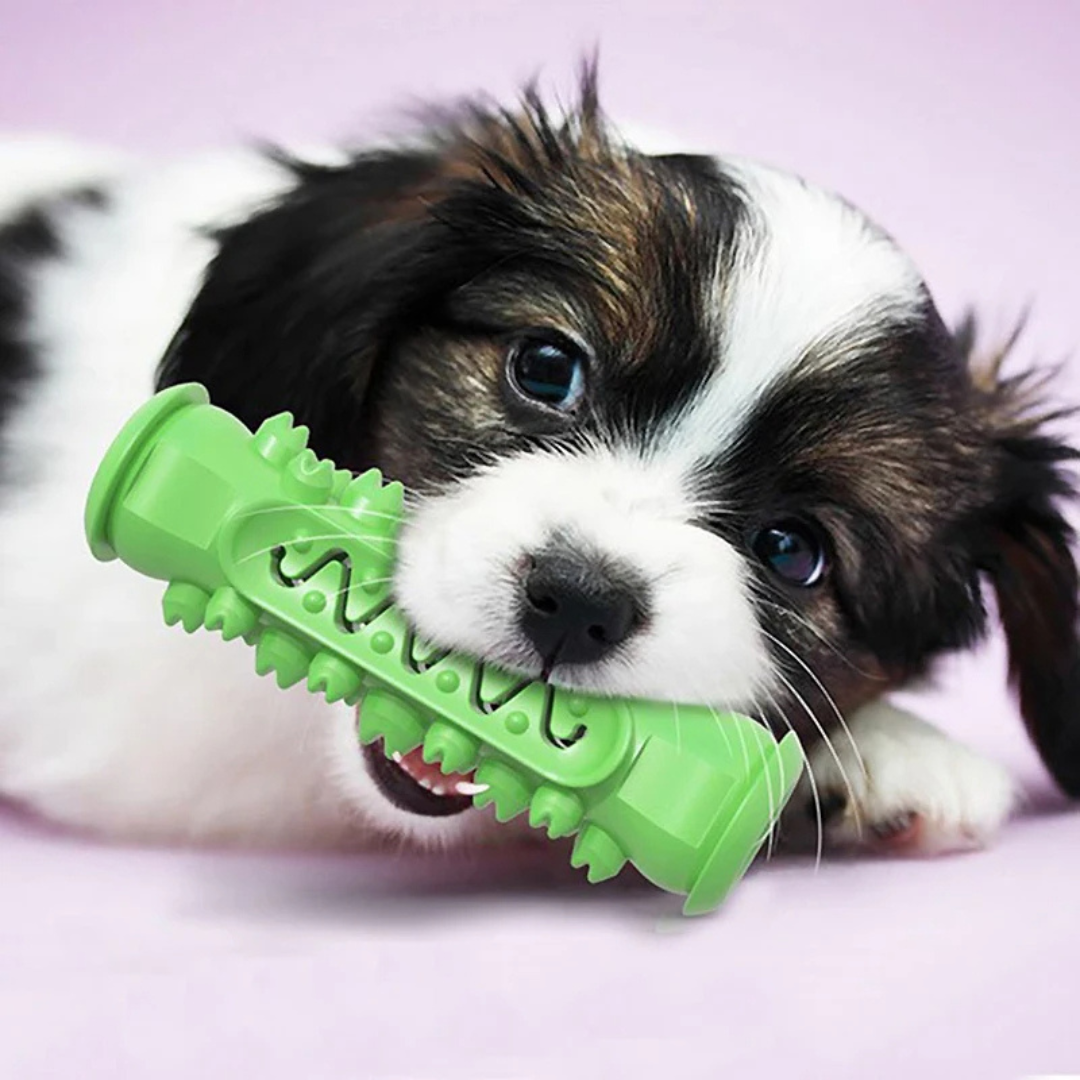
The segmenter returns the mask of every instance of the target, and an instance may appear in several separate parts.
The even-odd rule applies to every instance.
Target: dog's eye
[[[797,519],[787,519],[769,525],[756,533],[752,540],[752,548],[757,557],[779,577],[792,584],[808,587],[818,583],[825,573],[827,562],[824,545],[818,530],[808,523]]]
[[[513,384],[522,395],[535,402],[564,411],[572,409],[582,397],[585,386],[585,358],[581,351],[570,343],[542,338],[527,338],[513,345],[508,356],[508,373]]]

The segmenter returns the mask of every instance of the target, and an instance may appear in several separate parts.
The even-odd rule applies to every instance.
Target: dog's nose
[[[631,575],[613,563],[560,550],[533,555],[523,584],[522,629],[537,650],[548,669],[556,664],[586,664],[600,660],[631,635],[641,620],[643,608],[642,586]]]

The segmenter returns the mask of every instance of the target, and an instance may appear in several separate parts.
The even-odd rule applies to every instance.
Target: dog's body
[[[482,108],[440,123],[427,143],[310,166],[253,153],[150,169],[37,143],[0,146],[0,792],[64,822],[122,837],[299,845],[364,844],[392,834],[442,841],[496,835],[487,816],[464,811],[467,777],[440,793],[416,762],[385,766],[357,750],[350,711],[254,678],[246,647],[160,626],[158,585],[90,560],[80,521],[88,481],[110,437],[156,385],[197,379],[249,425],[286,408],[311,427],[315,449],[356,470],[375,463],[416,493],[394,584],[400,601],[426,637],[536,674],[602,691],[696,700],[743,709],[808,737],[813,779],[792,803],[792,826],[821,824],[834,840],[936,851],[985,842],[1011,809],[1013,785],[999,768],[882,700],[945,651],[971,644],[983,630],[982,579],[995,587],[1025,718],[1047,763],[1065,789],[1080,795],[1075,573],[1057,501],[1069,492],[1058,465],[1070,453],[1031,419],[1015,384],[970,374],[966,346],[945,331],[916,272],[891,241],[840,200],[774,171],[739,161],[640,155],[606,134],[587,82],[582,110],[560,129],[532,99],[517,118]]]
[[[297,844],[345,841],[356,823],[332,777],[337,739],[343,755],[358,765],[348,710],[330,709],[302,691],[279,692],[270,682],[252,678],[250,655],[207,638],[179,639],[160,625],[158,585],[85,562],[79,507],[101,450],[154,386],[155,367],[196,292],[214,246],[204,230],[236,218],[286,187],[285,173],[251,152],[146,167],[32,139],[0,151],[0,176],[28,176],[23,190],[9,195],[8,228],[22,231],[19,276],[29,317],[17,329],[34,361],[21,402],[4,420],[2,540],[3,708],[0,724],[0,789],[60,821],[120,836]],[[108,191],[108,207],[69,194]]]

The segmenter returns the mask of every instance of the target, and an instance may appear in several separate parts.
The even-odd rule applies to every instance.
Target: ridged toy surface
[[[595,882],[615,875],[628,860],[652,883],[686,896],[684,910],[691,915],[714,909],[743,874],[761,846],[802,771],[802,751],[793,734],[778,742],[760,723],[746,717],[691,705],[595,697],[535,682],[417,639],[391,600],[390,585],[404,490],[373,470],[357,477],[317,457],[307,446],[307,431],[284,414],[269,419],[253,434],[230,414],[212,405],[203,386],[188,384],[163,391],[148,401],[121,430],[99,466],[86,506],[86,535],[98,560],[120,559],[136,571],[165,581],[164,618],[191,633],[202,627],[253,645],[256,672],[274,675],[282,688],[305,680],[309,690],[358,706],[358,736],[365,744],[380,740],[387,755],[423,748],[423,757],[448,772],[475,772],[477,806],[492,803],[500,821],[527,812],[530,823],[553,837],[575,835],[572,859]]]

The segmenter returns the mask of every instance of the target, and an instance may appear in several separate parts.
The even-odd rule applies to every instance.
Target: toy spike
[[[441,720],[435,720],[428,729],[423,745],[423,759],[430,763],[439,762],[442,773],[462,773],[470,771],[475,767],[479,750],[479,742],[453,725]]]
[[[282,466],[294,458],[307,446],[308,428],[293,426],[291,413],[282,413],[269,418],[260,425],[254,436],[254,446],[258,453],[271,464]]]
[[[122,429],[100,465],[88,498],[85,523],[90,549],[99,560],[119,558],[136,570],[169,583],[163,601],[165,620],[192,632],[203,626],[255,646],[256,668],[285,687],[302,681],[329,700],[358,703],[358,736],[365,744],[380,740],[387,755],[415,750],[447,772],[475,771],[477,806],[492,804],[499,821],[528,812],[530,824],[554,837],[576,835],[571,861],[596,882],[618,873],[627,860],[656,885],[684,895],[687,914],[713,910],[745,871],[793,790],[802,768],[802,752],[793,734],[777,743],[764,727],[746,717],[695,706],[593,697],[547,687],[417,641],[392,603],[388,583],[404,490],[372,470],[354,478],[307,449],[307,433],[284,414],[269,419],[253,434],[229,414],[211,405],[205,389],[191,383],[164,391],[147,402]]]
[[[290,497],[299,502],[323,503],[330,497],[334,481],[334,466],[329,462],[318,458],[311,449],[304,449],[288,462],[284,475],[284,488]]]

